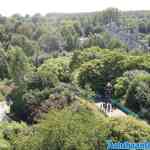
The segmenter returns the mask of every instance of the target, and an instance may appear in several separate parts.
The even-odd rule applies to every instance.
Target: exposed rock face
[[[150,49],[150,48],[147,43],[143,43],[140,41],[140,37],[139,33],[138,28],[132,29],[133,30],[123,27],[125,26],[120,26],[122,25],[118,26],[115,22],[113,22],[109,24],[104,27],[105,31],[109,33],[112,36],[119,39],[128,46],[128,49],[134,49],[139,50],[137,49],[142,49],[146,51],[149,51]]]
[[[8,114],[10,112],[10,108],[7,103],[6,101],[2,101],[4,102],[0,102],[0,121],[4,121],[7,120],[7,112]]]

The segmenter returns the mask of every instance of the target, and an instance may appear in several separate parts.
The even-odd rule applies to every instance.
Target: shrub
[[[2,79],[11,77],[9,75],[9,71],[8,73],[9,69],[7,58],[7,53],[2,49],[0,49],[0,78]]]
[[[116,79],[116,82],[114,86],[114,96],[118,98],[119,98],[125,95],[126,93],[126,91],[129,85],[129,81],[130,82],[127,77],[120,77]]]
[[[20,90],[16,89],[16,90],[12,92],[9,96],[10,96],[13,102],[13,104],[11,106],[11,115],[13,114],[14,119],[21,120],[23,120],[29,123],[32,123],[38,121],[36,120],[40,118],[40,112],[41,114],[40,107],[41,103],[45,100],[48,99],[50,93],[49,89],[46,89],[46,88],[41,91],[37,89],[33,90],[27,90],[29,91],[23,90],[24,91]]]
[[[125,142],[123,141],[134,142],[140,142],[149,141],[150,139],[150,127],[146,122],[138,120],[132,117],[127,117],[125,118],[114,118],[110,119],[110,133],[109,138],[116,142],[120,141]]]
[[[89,150],[100,149],[105,150],[104,144],[105,146],[106,134],[107,136],[109,130],[106,126],[106,122],[104,118],[101,115],[101,119],[99,119],[95,116],[93,112],[91,112],[83,107],[79,107],[81,108],[77,111],[79,112],[74,112],[68,109],[67,108],[60,111],[54,110],[50,111],[46,116],[46,120],[42,120],[40,124],[36,126],[36,133],[32,135],[30,134],[27,136],[19,136],[20,138],[19,142],[16,138],[16,150],[19,150],[19,148],[23,150],[27,149],[38,150],[42,149],[46,150],[50,149],[54,150],[61,149],[66,149],[70,150],[75,149],[83,149]],[[26,140],[27,138],[28,137],[28,140]],[[30,141],[29,139],[30,136]]]
[[[76,97],[80,95],[80,90],[76,89],[78,88],[72,85],[68,84],[61,83],[63,84],[60,84],[54,88],[48,89],[50,88],[44,88],[43,90],[35,89],[25,90],[23,91],[18,89],[14,91],[10,94],[11,100],[12,98],[13,103],[11,106],[11,113],[14,114],[14,119],[18,119],[23,120],[30,124],[35,123],[40,119],[41,119],[43,113],[47,113],[50,108],[56,108],[61,109],[65,107],[66,106],[70,105],[75,101],[79,99]]]
[[[73,54],[70,64],[70,68],[73,70],[79,68],[81,64],[82,64],[89,61],[97,58],[101,58],[102,57],[101,54],[102,49],[95,47],[91,47],[93,48],[89,48],[81,50],[76,50]]]
[[[122,77],[117,78],[114,86],[114,96],[119,98],[120,97],[126,96],[125,95],[128,89],[130,84],[137,76],[142,75],[149,75],[149,73],[143,70],[131,70],[124,72]]]
[[[121,48],[125,47],[125,43],[124,45],[119,39],[115,38],[111,38],[110,43],[109,41],[108,48],[111,49],[117,48]]]
[[[25,125],[27,124],[14,122],[8,123],[2,123],[1,121],[0,126],[0,149],[3,150],[10,150],[12,149],[12,145],[11,145],[13,142],[13,140],[16,136],[17,138],[17,136],[21,131],[22,130],[28,127]]]
[[[108,118],[104,117],[101,113],[94,111],[94,112],[88,109],[83,105],[79,107],[78,111],[73,111],[69,108],[66,108],[60,111],[56,110],[52,110],[46,115],[44,120],[43,120],[38,124],[31,130],[25,134],[22,131],[14,141],[14,146],[16,150],[26,150],[30,149],[35,150],[40,150],[42,149],[47,150],[51,149],[54,150],[61,149],[65,149],[69,150],[76,149],[96,150],[97,149],[106,150],[106,146],[105,144],[106,140],[110,139],[116,142],[120,141],[125,142],[123,141],[134,142],[144,142],[150,140],[150,126],[146,122],[138,120],[132,117],[120,118]]]
[[[150,120],[149,112],[150,104],[150,75],[146,75],[148,76],[139,76],[134,79],[129,88],[127,92],[127,106],[133,110],[133,111],[138,112],[142,115],[149,120]]]
[[[136,70],[131,70],[124,72],[123,76],[129,78],[127,79],[131,82],[134,78],[135,79],[136,76],[145,75],[149,75],[149,73],[144,70],[140,70],[134,69]]]
[[[122,53],[118,51],[103,50],[98,48],[87,48],[89,49],[84,49],[81,51],[75,51],[72,57],[72,59],[70,65],[73,70],[74,70],[72,74],[73,78],[74,80],[75,78],[75,83],[79,84],[81,87],[85,87],[87,83],[94,90],[101,92],[103,92],[104,87],[108,81],[114,83],[115,79],[123,74],[124,72],[129,71],[129,74],[133,74],[133,76],[140,73],[145,74],[149,67],[148,62],[143,59],[147,58],[149,61],[149,56],[144,56],[137,55],[137,56],[125,53]],[[117,95],[120,96],[126,92],[121,91],[124,93]],[[139,68],[142,71],[138,71]],[[128,74],[127,72],[125,76]]]
[[[65,57],[60,57],[62,58],[53,58],[49,59],[43,64],[39,67],[37,73],[42,81],[43,84],[47,84],[47,82],[50,87],[54,87],[59,81],[64,82],[68,82],[70,79],[70,72],[69,63],[69,59]]]
[[[88,84],[89,84],[93,90],[98,91],[103,93],[105,85],[109,82],[113,80],[117,77],[121,76],[123,72],[123,68],[122,59],[124,59],[124,56],[119,54],[120,53],[113,53],[113,52],[107,55],[102,59],[98,59],[92,60],[87,63],[83,64],[80,69],[80,71],[78,75],[78,82],[81,87],[85,87],[87,83]]]

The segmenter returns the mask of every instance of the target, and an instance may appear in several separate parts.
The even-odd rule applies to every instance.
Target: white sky
[[[88,12],[102,10],[109,7],[116,7],[120,9],[121,10],[150,10],[150,0],[0,0],[0,14],[4,15],[9,16],[15,13],[19,13],[23,15],[28,14],[32,15],[36,13],[40,13],[44,15],[45,14],[49,12],[70,12],[68,13],[75,12]]]

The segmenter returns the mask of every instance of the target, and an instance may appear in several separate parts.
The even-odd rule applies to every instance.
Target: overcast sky
[[[121,10],[150,10],[150,0],[0,0],[0,14],[4,15],[9,16],[15,13],[19,13],[23,15],[28,14],[32,15],[36,13],[40,13],[44,15],[45,14],[49,12],[65,12],[69,13],[74,12],[88,12],[102,10],[109,7],[116,7],[120,9]]]

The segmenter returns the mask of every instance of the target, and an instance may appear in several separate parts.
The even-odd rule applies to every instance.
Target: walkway
[[[102,102],[97,102],[99,103],[95,103],[97,107],[98,107],[100,111],[104,112],[107,116],[112,117],[125,117],[128,115],[122,111],[121,110],[117,108],[113,108],[112,111],[113,112],[106,112],[102,106],[104,103]]]

